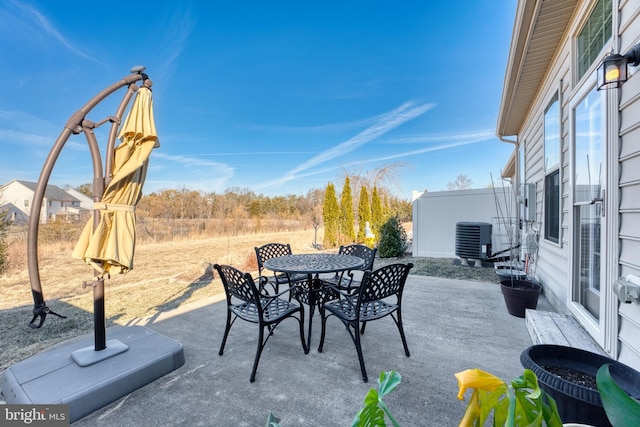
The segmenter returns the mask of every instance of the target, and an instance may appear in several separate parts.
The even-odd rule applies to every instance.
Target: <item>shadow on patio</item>
[[[355,349],[347,332],[337,319],[329,317],[323,354],[318,352],[320,325],[319,315],[315,315],[310,354],[304,355],[297,333],[297,323],[292,320],[282,322],[262,353],[255,383],[251,384],[249,378],[257,343],[257,327],[245,322],[237,322],[232,329],[222,357],[217,354],[224,329],[226,310],[223,294],[164,313],[150,320],[147,327],[183,344],[186,362],[183,366],[150,384],[77,421],[73,426],[158,426],[263,426],[270,410],[281,419],[282,426],[349,426],[370,387],[376,387],[376,379],[381,371],[395,370],[402,375],[402,383],[384,401],[402,426],[457,426],[467,405],[457,399],[457,383],[453,373],[477,366],[508,381],[521,374],[520,353],[532,343],[523,319],[508,315],[498,284],[409,276],[403,302],[403,319],[411,357],[405,357],[396,327],[391,318],[371,323],[361,340],[370,383],[363,383]],[[549,310],[548,302],[541,296],[538,310]]]

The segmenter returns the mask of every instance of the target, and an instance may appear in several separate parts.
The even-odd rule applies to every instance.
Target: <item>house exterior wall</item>
[[[5,185],[0,190],[0,199],[5,203],[10,203],[22,211],[25,215],[30,216],[31,214],[34,192],[23,184],[17,181],[12,181]],[[45,198],[43,201],[43,206],[40,215],[40,222],[45,222],[48,217],[48,202]]]
[[[74,205],[74,207],[78,207],[82,209],[89,210],[93,210],[93,199],[78,191],[72,188],[65,189],[65,191],[80,202]]]
[[[485,222],[493,225],[493,252],[509,247],[507,237],[503,236],[505,223],[495,224],[497,218],[507,219],[516,216],[511,209],[513,197],[510,193],[510,188],[484,189],[434,192],[424,192],[418,197],[414,197],[413,206],[413,230],[412,251],[414,256],[456,258],[455,249],[456,227],[457,222]]]
[[[634,76],[627,81],[620,89],[619,141],[620,145],[617,147],[619,171],[617,186],[619,221],[617,238],[619,257],[619,275],[625,277],[630,274],[640,277],[640,67],[636,67]],[[618,304],[618,360],[640,370],[640,302],[630,304]],[[625,6],[621,9],[619,26],[621,50],[625,51],[636,43],[640,43],[640,2],[621,2]]]
[[[567,285],[570,281],[570,216],[571,205],[570,196],[571,186],[569,116],[569,106],[571,79],[570,65],[571,61],[571,52],[569,43],[564,43],[557,55],[557,60],[552,64],[539,96],[535,100],[522,133],[519,136],[519,143],[525,146],[524,169],[524,182],[534,184],[536,189],[536,223],[542,224],[535,275],[545,287],[545,296],[555,309],[561,313],[568,314],[569,289]],[[544,215],[545,176],[544,157],[544,113],[551,100],[557,92],[560,106],[561,116],[560,132],[561,138],[560,144],[561,222],[559,243],[544,239],[545,220]]]
[[[640,303],[620,304],[610,286],[616,278],[629,275],[640,276],[640,67],[630,67],[631,77],[621,88],[601,92],[602,108],[606,120],[604,140],[605,150],[603,160],[606,164],[605,188],[606,192],[602,230],[605,236],[601,244],[606,257],[601,260],[605,266],[600,298],[604,299],[605,313],[600,313],[600,323],[591,321],[572,297],[574,246],[574,181],[573,159],[574,123],[572,110],[585,93],[593,89],[595,82],[595,71],[600,62],[596,60],[580,81],[574,66],[576,62],[576,39],[596,0],[578,0],[574,13],[525,117],[517,137],[519,146],[524,146],[523,180],[536,185],[536,218],[545,226],[544,210],[544,112],[554,94],[558,92],[561,115],[560,135],[561,229],[559,243],[546,240],[541,229],[536,274],[543,285],[549,302],[560,312],[573,314],[576,318],[610,356],[640,371]],[[602,50],[624,53],[640,41],[640,1],[613,0],[613,37]]]

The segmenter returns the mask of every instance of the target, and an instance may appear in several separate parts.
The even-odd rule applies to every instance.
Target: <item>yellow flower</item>
[[[506,384],[503,380],[491,374],[476,368],[477,369],[469,369],[455,374],[458,381],[459,390],[458,397],[459,400],[464,400],[464,396],[466,389],[471,388],[492,392],[501,386],[505,386]]]

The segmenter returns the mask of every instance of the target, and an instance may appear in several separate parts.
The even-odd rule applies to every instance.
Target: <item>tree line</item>
[[[164,190],[143,195],[136,208],[137,236],[140,242],[159,241],[197,236],[229,236],[254,233],[290,231],[313,227],[317,231],[324,226],[325,233],[324,247],[331,248],[347,243],[358,242],[370,244],[364,234],[364,225],[369,222],[373,234],[377,234],[384,221],[390,217],[395,217],[401,222],[411,222],[412,202],[395,196],[384,182],[392,168],[375,171],[372,178],[355,175],[347,175],[340,195],[340,204],[333,183],[329,182],[325,189],[312,189],[303,195],[265,196],[247,188],[231,187],[222,192],[204,192],[184,188]],[[61,220],[41,225],[38,238],[43,243],[76,242],[91,212],[87,212],[77,224]],[[26,224],[11,224],[0,211],[0,272],[7,267],[8,231],[12,232],[14,236],[21,236],[20,242],[26,237]],[[82,184],[75,189],[92,198],[92,184]]]
[[[359,241],[364,242],[364,228],[360,227],[356,232],[356,224],[370,223],[374,234],[386,216],[396,216],[403,221],[411,221],[411,203],[392,195],[386,191],[381,192],[374,186],[371,199],[365,186],[359,188],[359,205],[354,206],[349,178],[345,178],[347,183],[343,188],[340,205],[335,199],[336,195],[333,184],[329,183],[325,189],[313,189],[302,195],[270,196],[263,195],[246,188],[229,188],[222,193],[197,191],[188,189],[174,189],[151,193],[142,197],[136,209],[136,215],[143,235],[158,237],[158,233],[181,234],[191,234],[195,228],[207,234],[232,235],[252,232],[281,231],[312,227],[317,230],[324,225],[325,232],[324,247],[334,247],[338,244]],[[335,218],[341,218],[342,226],[336,226],[333,219],[337,208],[341,211]],[[326,238],[327,233],[332,237],[335,229],[335,237]]]

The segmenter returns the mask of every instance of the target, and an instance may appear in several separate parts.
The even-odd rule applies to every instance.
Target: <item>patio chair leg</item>
[[[219,356],[223,355],[224,349],[231,325],[231,313],[228,309],[227,312],[227,318],[224,335],[223,334],[223,338],[219,351]]]
[[[250,378],[250,382],[253,383],[255,380],[255,378],[259,361],[264,344],[263,342],[264,332],[264,327],[261,326],[259,329],[258,345],[252,371]]]
[[[410,358],[410,354],[407,343],[403,328],[401,314],[400,309],[398,309],[396,313],[397,313],[397,320],[395,317],[394,319],[398,328],[403,344],[406,356]]]
[[[358,327],[357,323],[353,325],[354,327],[354,341],[356,348],[359,360],[363,380],[365,383],[368,382],[368,378],[365,366],[361,346],[360,335],[358,332]]]
[[[364,334],[365,330],[366,322],[362,322],[362,325],[360,329],[360,334]]]
[[[321,312],[321,335],[319,344],[318,348],[318,352],[321,353],[323,349],[324,339],[325,339],[326,323],[326,313],[324,309],[322,309]]]

